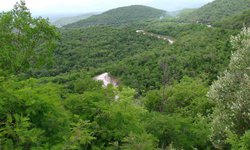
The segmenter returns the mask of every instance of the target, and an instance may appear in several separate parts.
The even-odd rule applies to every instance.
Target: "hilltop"
[[[91,17],[65,26],[66,27],[73,27],[73,28],[89,26],[102,25],[119,25],[142,20],[153,19],[157,18],[164,17],[168,16],[166,11],[157,9],[151,7],[139,5],[134,5],[130,6],[122,7],[110,10],[99,15],[95,15]]]
[[[187,15],[181,16],[182,19],[188,21],[192,22],[196,22],[198,21],[202,23],[212,23],[216,21],[218,21],[229,16],[233,16],[241,13],[244,11],[249,10],[250,6],[250,0],[216,0],[210,3],[209,3]]]

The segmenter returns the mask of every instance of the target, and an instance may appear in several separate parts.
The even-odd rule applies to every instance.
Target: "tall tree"
[[[49,25],[48,20],[40,18],[32,18],[31,14],[27,7],[25,6],[25,2],[21,0],[20,3],[16,3],[14,7],[15,8],[8,12],[3,12],[0,16],[0,66],[4,71],[8,71],[9,73],[13,73],[17,74],[26,71],[31,68],[42,67],[40,66],[48,65],[51,61],[51,57],[54,47],[55,49],[55,44],[58,34],[55,27]]]
[[[209,92],[208,95],[216,104],[213,115],[212,130],[213,131],[212,140],[216,148],[222,149],[228,146],[227,141],[230,135],[233,135],[241,137],[250,129],[250,74],[250,28],[245,28],[238,36],[232,37],[231,42],[233,46],[236,50],[232,55],[230,63],[228,69],[224,73],[217,81],[213,83]]]

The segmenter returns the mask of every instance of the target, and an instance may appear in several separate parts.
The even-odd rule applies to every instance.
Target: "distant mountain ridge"
[[[168,13],[172,16],[175,17],[183,16],[193,12],[198,9],[196,8],[185,8],[187,9],[183,9],[175,11]]]
[[[250,0],[216,0],[212,2],[211,2],[196,10],[186,15],[180,17],[185,20],[187,20],[192,22],[196,22],[197,21],[203,23],[210,23],[218,21],[225,18],[229,16],[233,16],[242,13],[242,12],[250,9]]]
[[[150,7],[141,5],[133,5],[131,6],[121,7],[107,11],[99,15],[95,15],[86,19],[64,26],[66,27],[73,28],[90,26],[101,25],[120,25],[128,23],[135,21],[145,20],[148,19],[152,19],[169,16],[166,11]]]
[[[85,19],[94,15],[96,15],[99,13],[88,13],[84,14],[75,16],[68,17],[64,17],[57,19],[56,20],[52,22],[52,24],[58,27],[61,27],[66,25],[69,24]]]

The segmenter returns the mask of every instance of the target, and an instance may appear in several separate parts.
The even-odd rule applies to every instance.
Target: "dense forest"
[[[39,17],[34,19],[23,1],[18,2],[12,10],[0,13],[0,150],[41,150],[45,149],[60,150],[158,150],[188,150],[199,149],[211,150],[215,149],[222,150],[250,150],[250,67],[250,55],[249,0],[234,1],[230,0],[216,0],[198,9],[183,11],[176,17],[171,17],[164,11],[144,6],[132,6],[117,8],[60,28],[50,25],[49,20]],[[118,86],[109,85],[104,87],[102,81],[95,81],[94,77],[107,71],[118,82]],[[210,24],[206,24],[207,20],[203,22],[190,22],[188,15],[197,12],[208,15]],[[220,14],[222,19],[213,18],[219,11],[227,14]],[[170,38],[173,42],[169,42],[161,37]],[[230,9],[226,6],[234,6],[235,9]],[[206,14],[211,11],[216,14]]]

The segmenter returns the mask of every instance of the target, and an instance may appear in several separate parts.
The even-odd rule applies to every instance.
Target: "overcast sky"
[[[28,7],[34,15],[55,14],[77,14],[91,12],[99,12],[108,10],[114,8],[123,6],[134,5],[144,5],[151,6],[156,8],[163,9],[168,11],[172,11],[179,10],[185,8],[194,8],[199,7],[209,2],[214,1],[212,0],[26,0],[27,5]],[[12,9],[13,5],[19,0],[0,0],[0,11],[6,11]]]

